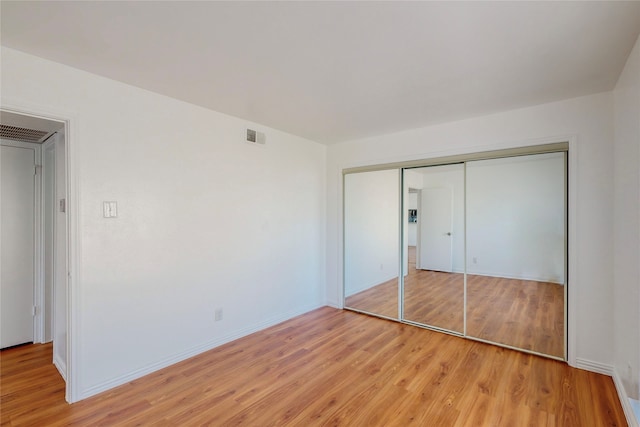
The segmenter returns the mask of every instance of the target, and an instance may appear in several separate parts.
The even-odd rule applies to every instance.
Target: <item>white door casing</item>
[[[0,317],[0,348],[7,347],[33,341],[34,335],[33,313],[34,296],[35,214],[35,149],[5,145],[1,145],[1,164],[0,170],[1,178],[1,269]]]

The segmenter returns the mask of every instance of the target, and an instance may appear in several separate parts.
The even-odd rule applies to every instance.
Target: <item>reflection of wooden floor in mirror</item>
[[[564,290],[562,285],[541,282],[472,275],[467,275],[467,335],[563,358],[564,350]],[[415,248],[410,247],[409,258],[409,273],[405,278],[405,319],[462,333],[463,329],[463,274],[415,270]],[[346,306],[391,317],[397,317],[397,280],[393,280],[346,298]]]
[[[345,302],[345,306],[383,316],[398,319],[398,287],[397,278],[375,286],[366,290],[353,295],[346,298]]]
[[[467,275],[467,335],[559,357],[564,356],[564,289],[562,285],[551,283],[480,276]]]

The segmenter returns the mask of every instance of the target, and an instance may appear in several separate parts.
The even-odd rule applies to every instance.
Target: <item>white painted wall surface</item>
[[[466,166],[466,211],[467,273],[530,280],[565,284],[565,202],[564,153],[545,154],[468,162]]]
[[[398,276],[399,220],[399,170],[387,170],[356,173],[345,175],[345,296],[349,296],[390,280]]]
[[[640,399],[639,379],[640,373],[640,39],[638,39],[614,90],[615,152],[614,163],[614,275],[613,288],[615,309],[613,326],[615,369],[623,382],[628,396],[634,399]]]
[[[79,282],[71,285],[79,303],[72,308],[77,337],[72,372],[77,385],[76,398],[86,397],[222,343],[319,306],[325,303],[326,147],[301,138],[100,77],[10,49],[2,48],[2,105],[33,107],[41,111],[66,112],[73,116],[70,152],[77,168],[79,208]],[[243,142],[247,126],[266,133],[266,146],[255,146]],[[118,218],[102,218],[102,201],[118,201]],[[214,323],[214,309],[224,308],[224,320]]]
[[[492,115],[333,145],[328,149],[328,184],[327,300],[337,304],[341,290],[341,230],[340,219],[341,189],[339,182],[341,168],[433,157],[451,154],[467,153],[509,146],[526,146],[542,141],[566,141],[568,136],[573,135],[577,142],[577,186],[576,251],[577,261],[575,283],[576,324],[575,329],[576,343],[573,349],[577,358],[611,365],[613,361],[611,325],[613,320],[611,283],[613,279],[612,259],[613,177],[613,93],[607,92],[533,107],[518,109]]]

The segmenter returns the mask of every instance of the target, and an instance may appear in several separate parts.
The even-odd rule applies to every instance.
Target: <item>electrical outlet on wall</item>
[[[214,314],[214,320],[217,321],[221,321],[223,318],[223,309],[221,308],[216,308]]]

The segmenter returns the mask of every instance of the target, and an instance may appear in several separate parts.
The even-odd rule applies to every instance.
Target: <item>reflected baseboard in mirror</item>
[[[561,358],[564,356],[564,286],[560,284],[474,275],[467,275],[467,336],[494,342]]]
[[[345,299],[345,307],[394,319],[398,319],[398,277],[390,280],[350,296]]]

